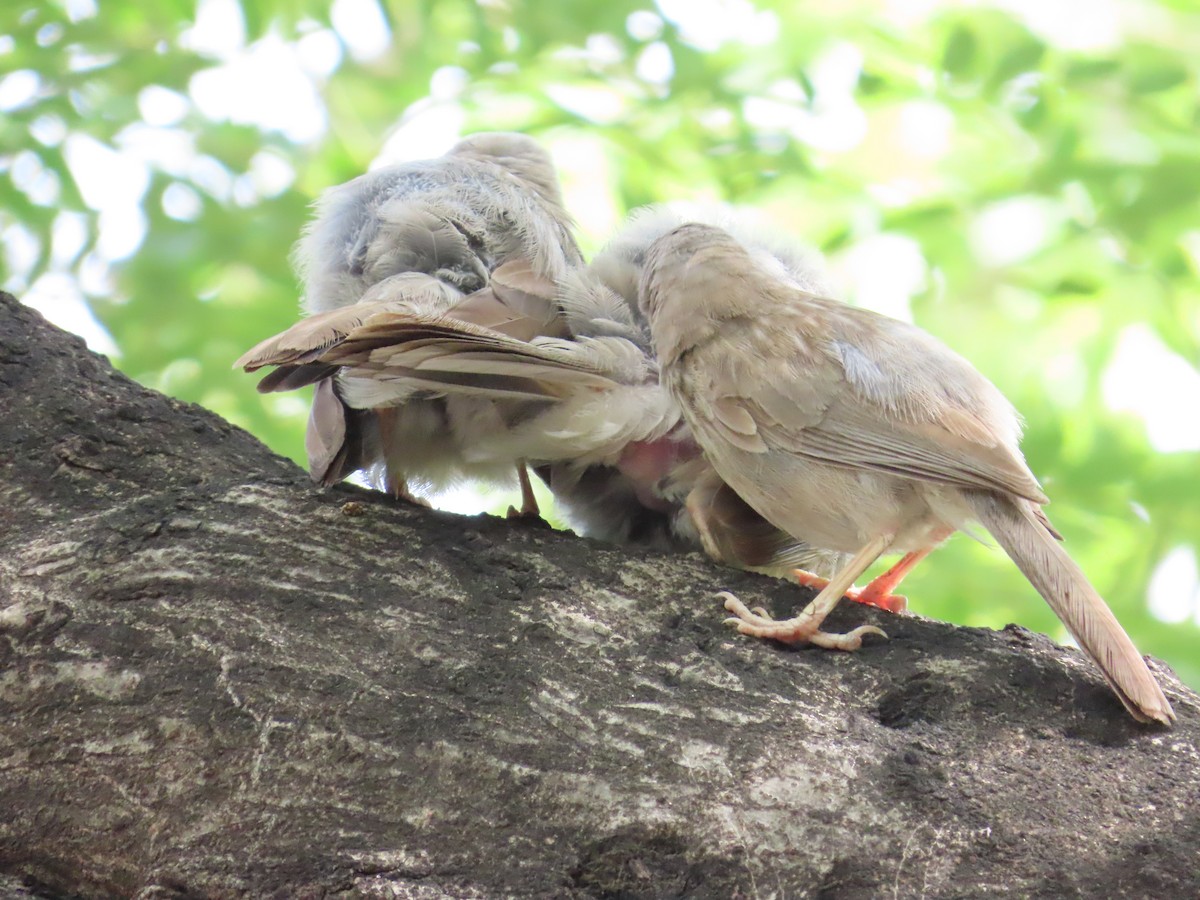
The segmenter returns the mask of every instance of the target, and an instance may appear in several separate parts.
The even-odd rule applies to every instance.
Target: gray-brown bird
[[[662,237],[650,248],[640,284],[640,301],[648,318],[664,382],[717,474],[765,519],[802,542],[854,555],[798,616],[779,622],[726,594],[726,604],[740,633],[852,651],[874,627],[863,625],[844,635],[821,632],[822,621],[852,584],[882,553],[903,552],[903,558],[864,591],[886,596],[915,564],[953,532],[977,520],[993,535],[1099,667],[1127,710],[1138,720],[1170,724],[1175,714],[1140,654],[1097,592],[1063,549],[1041,506],[1048,501],[1019,451],[1019,417],[1001,392],[960,356],[920,328],[809,293],[769,270],[725,230],[690,223]]]
[[[460,477],[503,481],[517,471],[524,492],[526,512],[537,512],[524,467],[470,460],[464,450],[495,417],[494,404],[471,397],[446,397],[433,375],[423,379],[394,377],[396,372],[352,374],[323,358],[367,321],[385,312],[435,318],[454,306],[457,315],[474,324],[505,326],[523,335],[568,334],[555,302],[559,284],[570,270],[582,264],[550,156],[531,138],[513,133],[480,133],[465,138],[441,158],[384,167],[327,191],[318,203],[315,217],[293,254],[304,285],[304,307],[310,315],[288,330],[257,345],[234,364],[252,371],[268,365],[277,367],[258,386],[263,393],[316,384],[306,441],[311,473],[316,480],[330,485],[358,470],[370,470],[381,486],[402,497],[415,484],[425,490],[443,487]]]
[[[559,285],[558,304],[571,336],[563,339],[523,328],[519,318],[485,327],[453,305],[441,315],[379,312],[322,353],[320,362],[342,367],[340,379],[436,385],[446,396],[492,410],[476,417],[474,439],[460,441],[470,464],[503,468],[526,459],[550,486],[560,510],[579,533],[606,541],[672,549],[704,548],[715,560],[781,575],[799,566],[832,569],[840,557],[810,548],[765,521],[720,480],[704,460],[676,405],[660,384],[647,324],[637,307],[637,286],[648,246],[687,219],[682,211],[657,207],[637,214],[586,269],[569,272]],[[762,258],[762,264],[796,285],[814,286],[820,283],[813,261],[789,248],[778,248],[736,219],[731,223]],[[709,210],[709,217],[728,223],[728,211]],[[465,420],[454,423],[460,431],[472,426]]]

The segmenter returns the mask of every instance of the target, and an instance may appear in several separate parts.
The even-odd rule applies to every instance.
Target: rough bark
[[[141,388],[8,296],[0,297],[0,437],[4,515],[0,528],[0,816],[0,890],[89,897],[986,897],[1200,896],[1198,699],[1158,666],[1181,721],[1171,733],[1136,726],[1080,654],[1013,626],[1000,633],[878,613],[843,603],[832,624],[877,621],[892,637],[853,654],[779,648],[734,635],[712,594],[724,587],[785,612],[804,596],[783,583],[719,568],[696,556],[674,557],[611,548],[531,525],[425,511],[349,487],[318,491],[297,468],[211,413]]]

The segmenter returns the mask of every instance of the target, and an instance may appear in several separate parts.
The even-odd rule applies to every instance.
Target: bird
[[[564,403],[549,414],[572,421],[573,426],[555,431],[574,435],[580,447],[595,446],[595,437],[616,422],[652,411],[656,434],[638,434],[625,427],[603,460],[587,454],[560,453],[551,465],[540,470],[565,517],[580,533],[611,542],[655,546],[665,549],[690,549],[699,546],[718,562],[779,576],[788,575],[797,565],[824,571],[835,566],[840,557],[797,542],[763,520],[713,474],[675,404],[660,382],[648,323],[638,305],[638,286],[648,250],[655,240],[688,221],[718,224],[735,232],[767,268],[811,290],[825,290],[829,286],[816,255],[766,229],[750,211],[716,204],[667,203],[636,209],[585,269],[570,274],[560,292],[559,305],[577,343],[612,338],[645,362],[644,371],[606,372],[616,383],[631,385],[605,395],[593,414],[578,402]]]
[[[580,534],[609,542],[670,550],[704,549],[716,561],[781,576],[801,567],[832,570],[841,557],[804,544],[765,521],[713,472],[660,381],[646,320],[637,306],[637,288],[646,250],[659,236],[702,213],[658,206],[637,212],[586,268],[569,271],[560,281],[557,304],[570,336],[516,333],[517,318],[488,328],[450,308],[442,315],[426,316],[403,312],[380,312],[322,355],[323,363],[342,366],[343,378],[392,378],[438,385],[448,395],[496,405],[499,413],[481,421],[488,431],[463,444],[470,461],[501,466],[525,459],[552,490],[557,508]],[[778,247],[726,210],[705,210],[702,214],[736,229],[772,271],[788,282],[809,287],[822,283],[813,260],[790,247]]]
[[[314,383],[316,387],[305,440],[312,478],[328,486],[362,469],[393,495],[414,500],[414,484],[421,493],[445,487],[464,477],[504,482],[515,471],[523,491],[522,513],[538,514],[525,466],[472,463],[465,456],[462,440],[472,441],[494,413],[493,405],[462,396],[447,398],[434,383],[379,376],[378,372],[351,374],[327,357],[361,326],[384,313],[437,317],[453,307],[463,319],[485,325],[521,322],[526,334],[567,334],[554,300],[564,274],[583,263],[550,156],[534,139],[518,133],[482,132],[467,136],[440,158],[385,166],[328,190],[317,203],[315,214],[292,254],[304,286],[305,319],[247,351],[234,365],[249,371],[274,366],[258,385],[259,392],[290,390]]]
[[[722,594],[731,624],[746,635],[844,650],[858,650],[864,635],[883,631],[867,624],[841,635],[821,631],[823,620],[859,576],[884,553],[903,553],[898,563],[862,590],[869,596],[888,596],[908,571],[951,534],[979,522],[991,533],[1099,668],[1128,712],[1138,721],[1170,724],[1175,712],[1131,640],[1063,545],[1042,508],[1049,501],[1019,451],[1021,420],[1005,396],[964,358],[919,327],[817,295],[779,277],[726,230],[694,222],[672,230],[650,246],[639,284],[639,302],[649,322],[662,380],[715,472],[765,520],[804,543],[853,555],[796,617],[778,621],[727,593]]]

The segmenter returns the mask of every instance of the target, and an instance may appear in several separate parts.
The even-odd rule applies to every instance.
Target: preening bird
[[[304,282],[304,307],[310,316],[247,352],[235,365],[251,370],[276,366],[258,385],[263,393],[316,384],[306,441],[311,473],[316,480],[330,485],[361,469],[371,470],[383,487],[403,497],[414,483],[426,489],[444,486],[461,476],[498,480],[520,475],[527,513],[537,510],[520,460],[503,467],[468,460],[463,447],[488,431],[495,406],[469,397],[446,397],[437,382],[363,365],[354,375],[329,358],[349,336],[382,314],[404,314],[432,319],[452,309],[467,323],[502,326],[525,336],[567,333],[555,303],[557,287],[568,272],[582,263],[549,154],[528,136],[506,133],[480,133],[465,138],[441,158],[380,168],[326,192],[317,204],[315,217],[295,249],[295,264]]]
[[[718,224],[733,231],[765,267],[798,286],[819,291],[827,288],[820,265],[809,253],[768,233],[744,212],[727,208],[666,205],[637,210],[584,270],[570,275],[560,293],[560,306],[578,346],[611,339],[613,347],[644,363],[641,369],[604,366],[601,372],[615,384],[598,397],[573,396],[531,422],[526,432],[531,441],[543,441],[546,432],[569,435],[579,448],[603,447],[602,456],[565,447],[546,457],[552,464],[539,469],[571,524],[581,533],[609,541],[687,549],[700,545],[712,558],[730,565],[781,575],[798,566],[828,570],[837,567],[841,555],[805,545],[765,521],[717,476],[704,458],[676,404],[662,386],[647,321],[638,304],[638,287],[650,246],[662,236],[690,220]],[[603,440],[611,429],[620,436],[613,444]],[[551,419],[564,423],[560,426],[544,427]]]
[[[800,566],[832,568],[839,558],[807,546],[765,521],[719,478],[703,458],[676,405],[660,384],[647,324],[637,305],[637,287],[648,246],[687,219],[682,212],[658,207],[638,214],[586,268],[565,273],[558,286],[557,307],[569,334],[564,338],[516,318],[485,325],[460,310],[474,301],[472,296],[436,315],[381,311],[321,353],[321,364],[341,367],[341,381],[434,386],[453,403],[474,403],[475,439],[460,441],[466,462],[475,467],[505,468],[525,459],[548,484],[571,524],[582,534],[613,542],[674,549],[704,548],[712,557],[728,564],[781,574]],[[765,265],[790,282],[811,287],[819,283],[811,260],[788,249],[776,249],[746,226],[734,224]],[[726,222],[730,215],[712,210],[708,215]],[[455,427],[464,432],[469,424],[465,416]]]
[[[659,238],[648,251],[640,283],[640,303],[648,318],[663,382],[717,474],[764,519],[801,542],[853,555],[799,615],[780,622],[726,594],[726,604],[740,633],[845,650],[858,649],[864,634],[881,630],[863,625],[844,635],[821,632],[822,621],[852,584],[882,553],[903,552],[901,560],[862,591],[869,598],[886,598],[910,569],[949,535],[976,520],[988,529],[1099,667],[1121,701],[1137,720],[1169,724],[1175,713],[1131,640],[1063,546],[1041,507],[1048,501],[1019,451],[1020,419],[1001,392],[960,356],[918,327],[818,296],[782,277],[723,229],[688,223]]]

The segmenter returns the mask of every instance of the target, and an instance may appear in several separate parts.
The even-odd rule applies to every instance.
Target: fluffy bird
[[[644,364],[641,371],[606,369],[604,374],[617,385],[598,398],[576,397],[551,409],[537,425],[552,419],[562,423],[553,432],[568,435],[584,452],[571,455],[569,446],[550,458],[554,464],[542,471],[565,515],[581,533],[615,542],[655,543],[662,547],[690,548],[700,544],[715,560],[780,575],[798,564],[826,569],[837,557],[814,551],[767,524],[718,478],[703,457],[675,402],[661,385],[648,324],[638,305],[638,286],[649,248],[656,239],[691,220],[721,225],[735,232],[762,264],[806,289],[821,290],[826,286],[820,268],[810,256],[791,244],[778,242],[756,227],[752,218],[730,208],[667,206],[637,210],[584,271],[571,275],[560,293],[560,306],[577,343],[613,338]],[[619,442],[608,445],[597,439],[618,424]],[[605,451],[600,459],[589,451],[598,445]]]
[[[1019,417],[998,389],[962,358],[920,328],[815,295],[782,278],[726,231],[689,223],[658,239],[649,250],[640,283],[640,301],[648,319],[664,382],[716,473],[770,524],[810,545],[854,554],[798,616],[780,622],[726,594],[726,605],[740,633],[851,651],[876,627],[861,626],[844,635],[821,632],[822,621],[858,577],[883,553],[903,552],[901,561],[863,590],[867,596],[886,597],[910,569],[949,535],[976,520],[989,530],[1102,671],[1117,696],[1136,720],[1170,724],[1174,711],[1139,653],[1097,592],[1064,550],[1041,506],[1048,501],[1019,451]]]
[[[426,490],[445,486],[461,476],[502,482],[516,471],[523,489],[525,513],[538,511],[524,467],[516,460],[501,466],[469,459],[464,448],[498,425],[494,403],[441,391],[441,382],[455,380],[452,372],[409,377],[397,370],[364,364],[350,373],[331,353],[367,324],[389,314],[437,319],[452,309],[467,324],[504,327],[521,336],[568,334],[555,302],[559,283],[582,263],[549,154],[529,137],[510,133],[479,133],[465,138],[441,158],[384,167],[325,192],[293,256],[304,283],[304,305],[309,316],[282,333],[259,343],[234,364],[249,371],[275,366],[258,386],[262,393],[317,385],[305,440],[313,479],[330,485],[358,470],[369,470],[382,487],[407,498],[414,483]]]
[[[712,557],[729,564],[783,575],[800,566],[828,568],[839,556],[817,551],[765,521],[718,477],[702,456],[676,404],[660,383],[647,323],[637,306],[637,289],[648,246],[686,220],[680,211],[660,207],[638,213],[586,269],[568,273],[559,285],[558,306],[570,337],[518,332],[519,319],[485,328],[452,306],[440,317],[379,313],[321,356],[322,363],[342,366],[342,379],[415,379],[424,384],[438,383],[447,396],[493,405],[495,413],[483,420],[490,430],[463,446],[469,463],[502,467],[526,459],[549,485],[570,523],[582,534],[614,542],[673,549],[704,548]],[[777,248],[742,225],[735,225],[764,267],[798,288],[813,289],[820,283],[811,260],[787,248]],[[729,215],[709,211],[708,215],[726,221]]]

